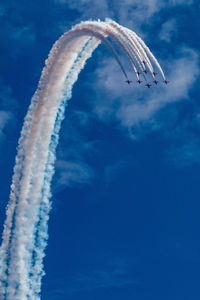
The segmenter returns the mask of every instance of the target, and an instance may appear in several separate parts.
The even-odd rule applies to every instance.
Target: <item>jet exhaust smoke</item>
[[[50,196],[51,198],[50,185],[54,172],[55,152],[59,137],[59,132],[67,101],[71,98],[72,88],[78,77],[79,72],[83,69],[86,61],[101,42],[105,43],[112,52],[129,84],[128,77],[119,57],[112,45],[107,39],[108,36],[119,45],[127,57],[139,80],[139,73],[145,70],[145,63],[154,79],[154,70],[151,62],[153,62],[165,81],[164,73],[156,59],[142,40],[135,33],[111,20],[105,22],[87,21],[77,25],[58,39],[53,46],[45,63],[37,89],[33,97],[25,119],[18,144],[18,151],[15,162],[14,173],[11,186],[10,198],[7,208],[0,252],[0,299],[5,300],[40,300],[41,280],[44,274],[43,267],[43,260],[48,237],[48,220],[51,207]]]

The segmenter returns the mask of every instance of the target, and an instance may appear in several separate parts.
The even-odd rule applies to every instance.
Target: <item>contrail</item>
[[[136,39],[132,39],[130,35],[128,35],[127,29],[123,30],[123,27],[117,24],[116,22],[112,21],[111,23],[110,21],[110,26],[112,26],[117,32],[120,37],[127,43],[127,39],[129,42],[127,45],[129,49],[130,55],[133,56],[133,60],[135,60],[137,65],[141,71],[142,72],[144,71],[143,58],[141,55],[142,50],[137,43],[137,41]],[[140,51],[138,50],[139,48],[140,50]],[[148,57],[147,60],[148,62]],[[138,45],[135,45],[136,44]]]
[[[50,187],[51,180],[54,173],[55,152],[59,137],[59,132],[63,118],[67,101],[71,98],[72,88],[86,62],[98,45],[102,42],[110,49],[119,65],[126,79],[128,79],[127,74],[115,49],[107,39],[108,36],[119,45],[129,61],[137,76],[138,68],[143,69],[142,61],[145,60],[150,70],[153,70],[150,59],[154,62],[163,77],[164,75],[162,69],[153,55],[145,44],[134,32],[111,21],[105,22],[87,21],[77,25],[68,32],[64,33],[53,46],[45,63],[37,89],[33,97],[25,119],[18,144],[18,151],[15,162],[14,173],[11,186],[10,198],[7,208],[0,252],[0,300],[40,300],[41,280],[44,274],[43,267],[43,260],[48,237],[48,221],[51,204],[50,200],[51,196]]]

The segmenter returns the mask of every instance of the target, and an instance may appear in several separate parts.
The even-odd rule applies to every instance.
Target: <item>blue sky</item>
[[[46,275],[43,279],[42,290],[42,299],[55,300],[97,299],[178,300],[197,300],[200,296],[199,284],[200,280],[200,247],[199,228],[200,195],[199,186],[200,156],[199,54],[200,44],[198,33],[200,23],[199,16],[199,2],[194,0],[154,0],[144,1],[134,0],[114,1],[82,0],[12,1],[0,4],[1,31],[0,90],[0,165],[1,213],[0,224],[2,229],[16,151],[17,142],[25,115],[32,96],[36,88],[44,62],[53,43],[63,32],[82,20],[110,17],[133,30],[141,36],[158,59],[170,81],[169,86],[153,87],[149,90],[134,83],[130,86],[124,83],[124,77],[112,55],[104,45],[99,46],[80,75],[73,89],[73,96],[68,105],[60,136],[60,141],[57,151],[56,172],[52,183],[53,203],[49,225],[49,242],[44,263]],[[122,57],[130,78],[135,80],[126,59]]]

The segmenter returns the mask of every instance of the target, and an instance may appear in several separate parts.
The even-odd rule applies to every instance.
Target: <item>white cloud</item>
[[[162,25],[161,30],[159,36],[160,39],[166,41],[166,42],[170,42],[173,36],[176,35],[177,31],[177,26],[176,21],[175,19],[171,19],[169,20]]]
[[[87,164],[80,161],[76,162],[57,160],[55,166],[57,174],[56,183],[56,188],[61,188],[67,186],[71,186],[87,184],[91,183],[91,181],[94,175],[92,170]]]
[[[194,1],[192,0],[170,0],[169,3],[171,5],[175,5],[173,6],[180,5],[189,5],[193,4]]]
[[[0,81],[0,139],[5,138],[5,128],[8,128],[8,124],[11,128],[14,122],[15,124],[15,115],[17,107],[17,100],[13,98],[12,94],[12,90],[9,86],[2,83],[1,78]]]
[[[0,138],[2,137],[5,126],[7,125],[12,118],[13,117],[11,113],[7,111],[2,111],[1,109],[0,114]]]
[[[196,52],[190,49],[182,49],[179,53],[179,58],[172,60],[169,62],[162,62],[163,69],[169,69],[169,75],[166,77],[170,80],[170,84],[166,86],[161,83],[157,86],[152,86],[150,90],[143,86],[140,86],[133,82],[132,87],[125,84],[118,67],[110,57],[106,59],[97,71],[96,87],[98,87],[97,100],[94,107],[94,111],[100,119],[105,120],[114,117],[118,119],[121,125],[129,129],[133,126],[136,126],[146,122],[152,123],[155,127],[154,115],[162,108],[169,103],[176,102],[188,98],[189,92],[193,85],[199,73],[198,60],[198,56]],[[100,87],[101,88],[100,97],[99,95]]]
[[[115,63],[113,58],[107,58],[102,60],[100,66],[97,70],[95,79],[96,99],[91,99],[91,105],[93,108],[93,113],[102,121],[110,120],[112,118],[117,119],[122,126],[131,138],[136,138],[142,126],[148,126],[148,130],[156,129],[163,125],[159,124],[157,120],[157,113],[168,104],[179,101],[183,99],[188,99],[188,94],[194,83],[199,72],[197,64],[198,58],[196,53],[189,49],[182,49],[179,54],[176,59],[172,59],[170,52],[168,55],[168,62],[167,59],[161,63],[164,70],[168,69],[168,74],[167,78],[171,83],[167,86],[162,85],[154,86],[148,90],[145,86],[140,86],[134,83],[130,87],[124,83],[124,78],[120,71],[119,66]],[[72,9],[76,9],[80,13],[76,21],[77,22],[83,19],[93,18],[93,19],[109,17],[115,19],[120,23],[130,28],[135,28],[140,32],[141,25],[145,23],[151,24],[151,18],[157,13],[161,11],[175,6],[186,5],[191,5],[194,1],[174,0],[165,1],[155,0],[146,0],[148,1],[133,0],[115,1],[81,0],[78,2],[71,0],[54,0],[58,4],[65,5]],[[160,39],[169,42],[176,32],[176,19],[170,19],[163,24],[159,35]],[[62,159],[65,161],[73,161],[73,155],[75,155],[75,161],[84,161],[83,156],[84,148],[78,141],[78,145],[74,144],[68,151],[68,157]],[[81,143],[87,147],[91,147],[91,143],[85,142]],[[134,80],[134,75],[129,70],[129,77]],[[75,133],[75,140],[79,141],[79,137]]]
[[[134,28],[138,31],[140,31],[140,26],[141,24],[149,22],[149,19],[153,17],[155,14],[163,9],[167,9],[171,7],[183,5],[191,5],[193,2],[193,0],[171,0],[167,1],[161,0],[148,0],[144,1],[138,0],[111,1],[105,0],[82,0],[78,1],[68,0],[54,0],[56,4],[66,5],[70,8],[78,10],[82,14],[78,18],[79,20],[91,18],[94,19],[101,18],[103,21],[105,17],[113,18],[121,24],[130,28]]]
[[[84,17],[86,18],[90,17],[94,18],[98,16],[100,13],[104,15],[104,17],[108,16],[109,12],[108,4],[106,0],[100,0],[102,1],[94,0],[95,1],[89,0],[81,0],[77,2],[72,0],[55,0],[56,3],[67,4],[68,7],[72,9],[75,9],[81,12],[84,19]]]

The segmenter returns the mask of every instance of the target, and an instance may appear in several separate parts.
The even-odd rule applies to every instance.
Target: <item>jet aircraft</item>
[[[167,85],[169,82],[170,81],[164,80],[163,83],[165,83]]]
[[[149,89],[151,86],[152,85],[148,83],[144,86],[147,86]]]
[[[157,86],[158,82],[157,80],[156,80],[153,81]]]
[[[128,78],[125,82],[127,82],[129,84],[132,82],[132,80],[131,82]]]
[[[139,78],[137,81],[140,85],[142,82]]]

